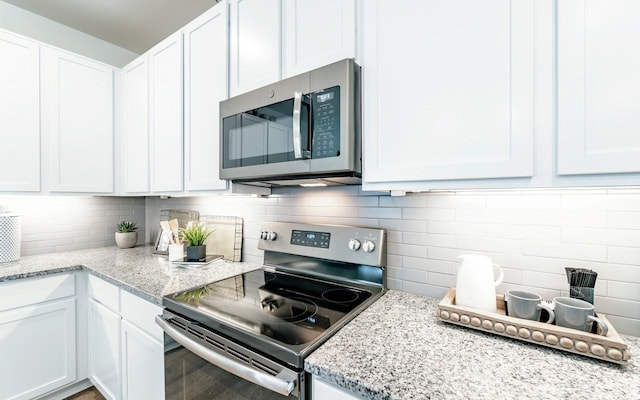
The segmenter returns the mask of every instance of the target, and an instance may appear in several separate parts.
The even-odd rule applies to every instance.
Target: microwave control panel
[[[313,92],[311,96],[312,108],[313,127],[312,158],[319,158],[334,157],[340,155],[340,86],[335,86],[324,90]]]

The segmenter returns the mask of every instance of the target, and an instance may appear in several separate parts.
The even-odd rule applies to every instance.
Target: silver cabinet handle
[[[294,151],[294,155],[296,159],[302,158],[302,152],[301,135],[300,128],[301,118],[302,96],[302,92],[295,92],[294,96],[293,117],[293,129],[292,134]]]
[[[171,326],[161,316],[156,316],[155,321],[167,334],[184,347],[212,364],[217,366],[239,377],[285,396],[289,395],[295,387],[295,381],[282,379],[250,368],[238,362],[228,358],[203,346]]]

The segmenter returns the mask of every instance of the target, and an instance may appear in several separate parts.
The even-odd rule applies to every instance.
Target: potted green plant
[[[182,240],[187,243],[187,261],[197,261],[206,258],[206,248],[205,241],[213,232],[208,230],[204,224],[195,222],[186,228],[181,228],[180,232]]]
[[[130,221],[120,221],[118,225],[118,229],[115,234],[115,238],[117,246],[122,249],[134,247],[136,245],[138,236],[137,235],[137,229],[136,222]]]

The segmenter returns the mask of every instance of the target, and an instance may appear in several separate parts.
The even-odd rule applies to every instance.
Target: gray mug
[[[507,305],[508,316],[530,320],[539,321],[542,309],[544,309],[548,312],[549,316],[548,320],[544,323],[552,323],[554,320],[554,310],[549,306],[541,302],[541,297],[535,293],[521,290],[510,290],[505,293],[505,298]]]
[[[608,331],[608,325],[601,319],[594,316],[594,306],[587,302],[579,299],[567,297],[554,297],[556,320],[557,325],[582,331],[591,332],[591,327],[592,323],[597,323],[601,330],[601,335],[606,336]]]

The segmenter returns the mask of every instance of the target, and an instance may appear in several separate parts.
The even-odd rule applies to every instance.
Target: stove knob
[[[268,232],[266,231],[262,231],[260,235],[260,238],[264,240],[266,240],[268,236]]]
[[[359,250],[361,246],[361,242],[357,239],[350,239],[348,245],[349,249],[354,250],[352,251],[357,251]]]
[[[272,231],[267,233],[267,240],[272,241],[276,240],[277,236],[277,233]]]
[[[363,244],[363,250],[367,253],[371,253],[375,250],[375,246],[376,247],[374,242],[367,240],[365,240]]]

